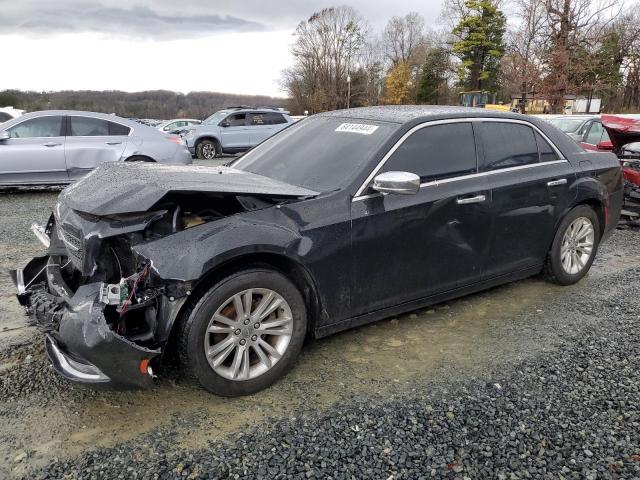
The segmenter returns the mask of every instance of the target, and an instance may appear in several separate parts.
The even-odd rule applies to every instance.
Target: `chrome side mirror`
[[[10,133],[7,131],[1,131],[0,134],[0,142],[5,141],[10,139],[11,137]]]
[[[409,172],[391,171],[377,175],[374,179],[373,184],[373,189],[378,192],[383,193],[400,194],[407,195],[416,194],[420,188],[420,177],[417,175]]]

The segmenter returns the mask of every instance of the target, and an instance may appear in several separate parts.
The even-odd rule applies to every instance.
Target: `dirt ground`
[[[0,478],[19,477],[55,459],[64,459],[97,447],[112,446],[132,439],[168,424],[176,431],[179,447],[200,448],[212,439],[248,429],[266,420],[293,416],[342,404],[354,396],[387,397],[399,391],[411,390],[416,379],[427,379],[443,383],[462,380],[469,375],[490,377],[497,364],[512,363],[554,347],[553,329],[536,328],[552,313],[544,310],[550,300],[565,296],[568,301],[586,285],[607,275],[640,266],[640,257],[636,252],[628,253],[618,238],[632,233],[616,232],[612,241],[604,245],[589,276],[580,284],[570,287],[559,287],[534,278],[339,334],[319,341],[309,341],[296,368],[285,378],[269,389],[249,397],[226,399],[208,394],[175,374],[159,380],[155,388],[145,391],[115,392],[95,392],[69,384],[57,378],[45,361],[40,334],[25,325],[25,318],[14,296],[14,290],[6,270],[22,264],[43,249],[27,229],[32,221],[44,222],[55,201],[56,192],[0,193],[0,331],[0,382],[3,396],[0,400]]]

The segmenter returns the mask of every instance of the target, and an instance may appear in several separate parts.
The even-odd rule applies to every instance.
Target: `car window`
[[[395,151],[384,165],[383,171],[405,171],[419,175],[422,181],[427,181],[473,173],[477,172],[477,164],[475,144],[472,125],[468,122],[457,123],[429,126],[420,129],[407,138]]]
[[[266,118],[265,118],[267,114],[259,113],[252,113],[251,116],[250,125],[257,126],[263,125],[267,124]]]
[[[312,117],[303,120],[285,128],[251,150],[231,166],[236,168],[265,176],[291,184],[305,187],[320,192],[335,190],[343,186],[362,170],[389,137],[399,128],[398,124],[348,118]]]
[[[585,143],[596,145],[602,140],[604,129],[600,122],[593,122],[590,129],[586,136]]]
[[[128,136],[131,130],[130,128],[124,125],[118,123],[112,122],[108,122],[109,124],[109,135],[112,136]]]
[[[26,138],[49,137],[56,137],[61,136],[62,130],[63,116],[44,116],[27,120],[8,129],[11,138]]]
[[[536,140],[538,147],[539,152],[540,162],[554,161],[559,159],[555,151],[548,141],[546,140],[536,131],[535,134]]]
[[[550,123],[562,131],[566,133],[572,133],[577,132],[585,120],[578,118],[560,118],[562,117],[549,120]]]
[[[70,116],[70,136],[109,136],[109,122],[98,118],[78,116]]]
[[[479,127],[484,155],[484,161],[481,170],[486,171],[538,163],[539,159],[538,149],[533,130],[530,126],[515,123],[499,122],[480,122]]]
[[[246,124],[246,114],[244,113],[237,113],[239,114],[234,114],[227,117],[226,121],[228,122],[229,126],[245,126]]]
[[[283,114],[275,112],[269,112],[263,114],[264,123],[268,125],[272,125],[281,124],[287,123],[287,121],[283,115]]]

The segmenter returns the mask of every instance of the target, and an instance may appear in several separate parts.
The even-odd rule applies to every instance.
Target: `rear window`
[[[480,132],[484,155],[484,160],[481,170],[487,171],[539,163],[538,149],[533,128],[524,124],[495,122],[481,122],[478,126]]]

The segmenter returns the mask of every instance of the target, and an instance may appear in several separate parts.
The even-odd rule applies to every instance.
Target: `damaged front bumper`
[[[75,382],[120,388],[150,387],[153,383],[153,370],[162,350],[145,348],[118,334],[107,322],[105,315],[106,305],[100,301],[101,283],[90,283],[79,287],[76,292],[68,296],[50,286],[56,276],[48,271],[49,256],[35,257],[24,269],[12,271],[11,275],[18,290],[18,300],[24,307],[31,320],[45,335],[46,351],[55,370],[64,377]]]

